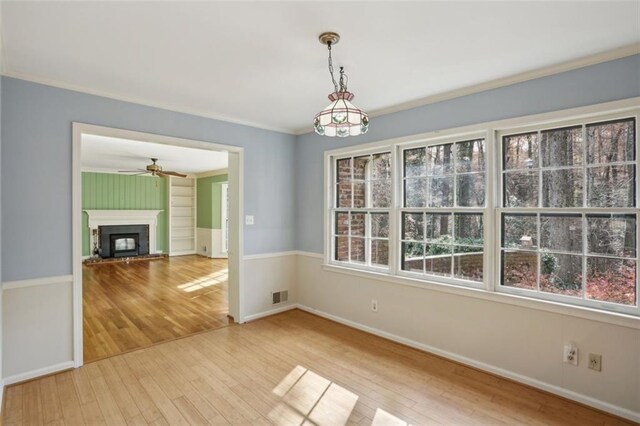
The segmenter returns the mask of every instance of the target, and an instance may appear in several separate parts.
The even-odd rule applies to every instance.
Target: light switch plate
[[[245,218],[245,224],[248,225],[253,225],[254,223],[254,216],[252,215],[247,215]]]

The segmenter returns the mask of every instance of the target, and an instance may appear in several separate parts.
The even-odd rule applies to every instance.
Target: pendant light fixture
[[[314,129],[317,134],[332,137],[341,137],[356,136],[368,132],[369,119],[367,114],[355,106],[350,102],[355,96],[347,90],[348,77],[344,72],[344,68],[340,66],[340,73],[338,82],[335,81],[332,59],[332,46],[338,43],[340,37],[337,33],[329,32],[325,32],[319,36],[319,41],[323,44],[327,46],[329,54],[328,59],[329,70],[334,88],[334,92],[328,96],[331,103],[314,117]]]

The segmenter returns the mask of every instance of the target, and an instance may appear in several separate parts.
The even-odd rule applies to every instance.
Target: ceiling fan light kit
[[[353,93],[349,92],[347,87],[348,77],[344,72],[344,68],[340,67],[340,73],[338,82],[335,81],[331,51],[333,46],[339,42],[340,37],[337,33],[331,32],[324,32],[319,37],[319,42],[327,46],[329,54],[328,60],[329,70],[334,88],[334,92],[328,96],[331,103],[314,117],[314,129],[317,134],[330,137],[342,137],[357,136],[367,132],[369,125],[369,119],[367,114],[352,104],[351,101],[354,97]]]

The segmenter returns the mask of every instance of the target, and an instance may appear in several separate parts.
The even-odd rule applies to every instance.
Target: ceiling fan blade
[[[181,177],[188,177],[186,176],[188,175],[173,171],[162,171],[158,173],[162,175]]]
[[[147,170],[141,169],[138,169],[134,170],[118,170],[119,173],[134,173],[138,174],[149,173]]]

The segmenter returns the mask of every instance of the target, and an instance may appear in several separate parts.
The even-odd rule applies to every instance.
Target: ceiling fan
[[[131,173],[135,175],[151,174],[153,176],[165,177],[166,176],[187,177],[187,175],[185,174],[173,171],[163,171],[162,167],[157,164],[158,158],[150,158],[152,164],[147,165],[146,169],[128,170],[122,170],[118,172],[125,173]]]

